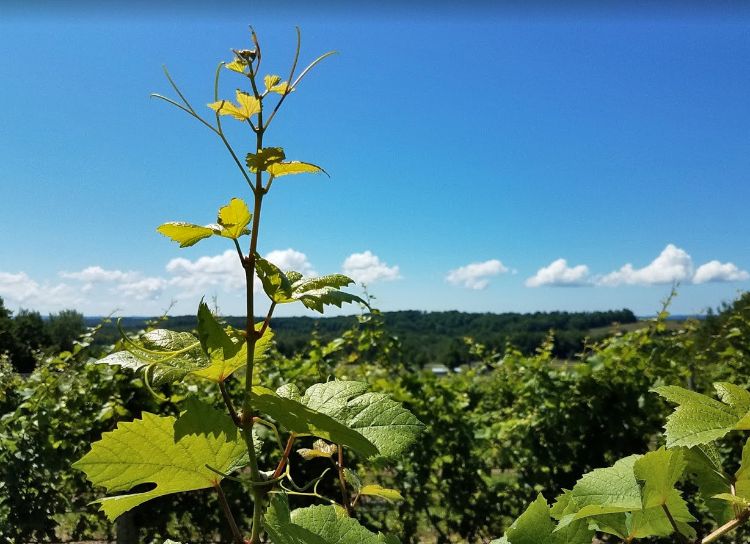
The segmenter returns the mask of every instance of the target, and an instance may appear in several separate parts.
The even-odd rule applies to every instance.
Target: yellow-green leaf
[[[398,490],[383,487],[377,484],[363,485],[358,493],[361,495],[366,495],[379,497],[389,501],[399,501],[403,500],[403,497]]]
[[[285,153],[282,147],[266,147],[261,149],[258,153],[248,153],[246,157],[246,163],[251,172],[266,171],[269,165],[285,160]]]
[[[281,80],[280,76],[276,75],[269,75],[271,74],[264,76],[264,83],[267,90],[269,90],[280,82]]]
[[[186,411],[177,419],[171,416],[159,416],[144,412],[141,419],[119,424],[115,430],[102,434],[102,439],[92,445],[91,451],[73,465],[77,469],[84,471],[92,484],[105,487],[108,492],[125,492],[141,484],[155,484],[153,488],[146,491],[103,498],[99,500],[102,509],[111,521],[123,513],[151,499],[169,494],[212,487],[218,484],[222,477],[205,466],[209,465],[225,474],[245,465],[247,461],[247,449],[232,420],[226,415],[199,401],[190,400]]]
[[[227,100],[221,100],[207,105],[212,109],[221,115],[229,115],[238,120],[243,121],[247,120],[254,115],[261,111],[261,102],[253,96],[238,90],[236,93],[237,105]]]
[[[203,239],[211,236],[215,233],[211,228],[183,222],[170,222],[160,225],[156,230],[181,245],[179,247],[188,247],[193,245]]]
[[[242,199],[236,198],[232,198],[229,204],[219,209],[217,222],[222,228],[220,235],[229,238],[236,239],[245,234],[250,234],[246,227],[250,223],[252,216],[247,205]]]
[[[240,342],[234,341],[224,330],[212,314],[205,303],[201,301],[198,312],[198,331],[201,344],[210,361],[210,365],[204,368],[193,370],[191,374],[216,382],[222,382],[234,372],[246,364],[247,360],[247,343],[244,339]],[[256,361],[264,360],[273,336],[269,327],[262,337],[255,342],[254,357]]]
[[[333,444],[329,444],[323,440],[318,439],[313,444],[313,448],[301,448],[296,451],[306,461],[316,458],[330,458],[338,451],[337,445]]]
[[[309,173],[314,173],[325,172],[322,168],[314,164],[297,161],[291,161],[289,162],[279,162],[271,164],[267,168],[268,172],[275,177],[287,175]]]
[[[225,67],[230,70],[234,71],[238,73],[244,74],[248,66],[248,63],[242,59],[236,58],[231,62],[226,64]]]
[[[266,75],[264,78],[264,82],[267,92],[274,92],[280,94],[286,94],[291,91],[289,84],[287,81],[282,82],[280,76],[276,75]]]

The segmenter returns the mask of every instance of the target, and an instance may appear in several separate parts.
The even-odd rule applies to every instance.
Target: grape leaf
[[[283,161],[286,157],[283,148],[279,147],[266,147],[261,149],[258,153],[248,153],[246,156],[246,164],[252,173],[259,171],[266,171],[270,165]]]
[[[723,524],[734,517],[733,508],[725,502],[714,498],[717,495],[731,492],[731,480],[724,471],[718,453],[711,443],[683,450],[688,463],[687,472],[693,475],[696,485],[709,510],[719,524]]]
[[[248,67],[247,61],[236,56],[233,61],[225,64],[225,67],[230,70],[234,71],[238,73],[245,74]]]
[[[209,465],[226,474],[247,464],[247,452],[244,440],[239,435],[236,427],[228,416],[201,402],[190,399],[186,410],[177,418],[170,416],[159,416],[144,412],[141,419],[119,424],[115,430],[103,434],[101,439],[93,444],[91,450],[72,466],[83,471],[94,485],[105,487],[109,493],[127,491],[140,484],[155,484],[149,491],[112,496],[100,499],[101,509],[111,521],[123,513],[151,499],[169,494],[217,486],[222,477],[205,466]]]
[[[600,531],[613,534],[627,541],[637,538],[671,535],[674,529],[664,510],[664,505],[668,508],[682,534],[691,536],[695,533],[688,523],[695,521],[680,493],[674,486],[684,472],[686,466],[682,450],[667,450],[663,448],[643,456],[633,455],[620,460],[611,467],[594,470],[584,475],[571,490],[564,493],[552,510],[553,515],[561,520],[556,531],[567,527],[576,520],[590,519],[590,525]]]
[[[734,493],[731,492],[731,489],[715,494],[713,498],[739,505],[743,507],[750,507],[750,438],[743,447],[741,463],[739,468],[735,474],[734,483]]]
[[[668,448],[680,446],[690,447],[708,443],[723,437],[732,430],[750,430],[750,416],[748,412],[750,405],[750,393],[730,384],[718,383],[714,385],[724,402],[720,402],[705,395],[676,386],[662,386],[652,390],[669,401],[678,405],[674,412],[668,416],[665,428]]]
[[[369,386],[365,383],[353,381],[334,380],[326,383],[316,384],[307,389],[301,400],[302,404],[313,410],[328,415],[364,436],[369,441],[375,445],[380,455],[390,457],[399,455],[414,442],[424,426],[415,416],[401,405],[384,394],[367,392]]]
[[[281,81],[281,77],[277,75],[269,75],[271,74],[264,76],[264,84],[266,88],[266,90],[270,90],[273,86],[277,84]]]
[[[308,308],[323,313],[325,305],[334,305],[341,307],[343,303],[349,303],[358,302],[367,306],[367,302],[358,296],[337,289],[355,282],[343,274],[336,274],[314,278],[304,278],[300,273],[292,283],[292,300],[298,300]]]
[[[352,279],[342,274],[335,274],[312,278],[304,278],[301,273],[293,271],[283,272],[274,264],[256,254],[256,271],[265,292],[270,299],[277,304],[292,303],[298,301],[308,308],[323,313],[325,305],[335,305],[340,307],[345,303],[358,302],[367,306],[367,302],[360,297],[337,289],[354,283]]]
[[[266,92],[273,93],[286,94],[291,92],[288,81],[281,81],[281,77],[274,75],[269,75],[263,78],[263,83],[266,87]]]
[[[261,111],[261,101],[252,96],[237,89],[236,94],[237,104],[227,100],[222,100],[208,104],[209,108],[215,111],[220,115],[228,115],[240,121],[245,121],[254,115]]]
[[[342,423],[327,415],[309,408],[294,398],[279,396],[278,391],[284,392],[284,388],[280,388],[275,392],[261,386],[253,386],[252,391],[252,398],[253,406],[277,420],[282,426],[301,435],[312,435],[332,442],[346,446],[367,457],[378,455],[378,450],[370,441],[357,431],[350,429]]]
[[[363,485],[360,478],[354,471],[347,467],[345,467],[343,471],[345,481],[353,488],[355,492],[359,492]]]
[[[123,332],[125,350],[111,353],[96,363],[121,366],[137,371],[143,370],[153,385],[160,385],[180,380],[189,374],[215,382],[223,382],[233,373],[247,363],[247,344],[243,337],[230,338],[213,317],[205,303],[201,302],[199,306],[198,319],[199,338],[188,332],[176,332],[164,329],[157,329],[144,334],[138,341],[125,337]],[[273,340],[273,333],[268,327],[263,336],[255,342],[254,357],[257,362],[265,360]]]
[[[280,76],[276,75],[266,75],[264,78],[264,83],[267,92],[274,92],[280,94],[285,94],[291,91],[289,84],[286,80],[282,82]]]
[[[249,234],[249,230],[245,227],[250,223],[252,216],[246,204],[242,199],[236,198],[232,198],[229,204],[219,209],[217,222],[222,228],[219,234],[222,236],[233,239],[238,239],[241,235]]]
[[[192,246],[202,239],[210,237],[214,234],[214,230],[211,228],[183,222],[168,222],[157,227],[157,231],[166,236],[174,241],[179,243],[182,248]]]
[[[394,537],[388,537],[380,533],[376,534],[363,527],[356,519],[349,517],[344,509],[336,505],[322,506],[322,505],[296,509],[290,513],[286,497],[280,494],[274,494],[270,500],[270,506],[264,518],[264,526],[273,544],[399,544],[399,540]]]
[[[384,499],[390,502],[397,501],[402,501],[403,497],[398,490],[383,487],[376,484],[363,485],[359,490],[359,495],[374,496]]]
[[[274,264],[256,254],[256,273],[261,282],[264,291],[273,302],[280,303],[290,302],[292,294],[292,286],[287,276]]]
[[[327,174],[322,167],[309,163],[297,161],[291,161],[287,162],[278,162],[271,164],[266,168],[268,172],[275,177],[280,177],[286,175],[290,175],[308,173],[318,173],[322,172]]]
[[[586,522],[576,521],[559,531],[555,531],[555,524],[551,517],[551,512],[544,498],[540,493],[537,498],[514,522],[508,529],[503,539],[492,541],[499,543],[504,542],[508,544],[590,544],[595,533],[588,529]]]
[[[640,456],[632,455],[616,462],[612,467],[596,469],[584,475],[567,495],[569,506],[565,509],[569,512],[560,519],[560,527],[564,527],[573,521],[592,516],[613,513],[640,510],[642,502],[640,488],[633,471],[633,465]]]
[[[675,490],[675,485],[682,476],[687,466],[683,451],[678,449],[668,450],[663,447],[646,454],[634,463],[634,473],[637,479],[645,482],[642,490],[643,508],[648,508],[665,505]]]
[[[329,444],[323,440],[316,440],[313,444],[313,448],[300,448],[296,451],[305,461],[317,458],[330,458],[337,453],[338,447],[334,444]]]

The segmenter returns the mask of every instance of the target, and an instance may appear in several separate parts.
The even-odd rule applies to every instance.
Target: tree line
[[[16,371],[23,373],[31,372],[36,364],[36,353],[41,352],[53,352],[70,351],[73,347],[75,340],[85,331],[85,323],[84,316],[76,310],[68,309],[52,314],[45,318],[37,311],[22,309],[18,310],[15,314],[5,307],[2,297],[0,297],[0,354],[6,354]]]

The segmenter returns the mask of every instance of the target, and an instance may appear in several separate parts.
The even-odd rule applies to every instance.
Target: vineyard
[[[619,459],[652,451],[664,456],[663,427],[674,407],[651,389],[677,384],[713,397],[713,382],[729,382],[747,388],[750,325],[750,295],[746,294],[714,316],[676,330],[657,319],[646,328],[618,335],[588,347],[571,366],[554,365],[548,341],[531,357],[512,349],[494,352],[466,338],[476,362],[462,372],[439,377],[428,371],[415,371],[403,358],[398,340],[388,336],[378,312],[362,314],[355,326],[329,343],[312,342],[294,356],[286,357],[272,349],[262,367],[273,388],[294,381],[303,387],[328,378],[363,381],[400,402],[426,425],[415,447],[390,464],[367,466],[352,458],[346,461],[361,481],[398,491],[398,501],[362,496],[352,514],[366,527],[400,536],[402,542],[482,542],[504,533],[529,504],[535,505],[522,519],[541,515],[557,494],[575,487],[583,474],[612,465]],[[178,415],[188,394],[200,392],[213,407],[223,404],[219,392],[196,379],[167,386],[159,399],[143,388],[143,377],[92,362],[107,353],[91,353],[89,335],[71,351],[47,357],[27,380],[3,366],[0,429],[1,449],[0,530],[7,542],[115,539],[118,524],[109,522],[88,504],[101,493],[70,465],[86,453],[89,443],[115,428],[117,421],[133,419],[145,411],[163,415]],[[166,495],[134,509],[125,521],[138,529],[136,541],[149,542],[169,538],[190,542],[219,542],[231,540],[214,493]],[[678,486],[690,507],[692,529],[705,536],[732,517],[733,503],[712,497],[721,493],[721,479],[711,480],[702,461],[687,453]],[[727,463],[721,474],[730,479],[741,468],[743,433],[730,433],[717,442],[714,452]],[[294,452],[289,461],[296,481],[305,481],[331,464],[327,458],[310,460]],[[241,486],[226,486],[227,499],[244,521],[252,515]],[[261,461],[279,454],[272,438],[264,433]],[[332,476],[320,482],[320,493],[337,494],[337,483]],[[300,496],[291,500],[293,507],[318,503]],[[744,533],[740,527],[723,541],[737,541]],[[701,450],[698,446],[671,448],[665,452]],[[239,379],[226,383],[232,392],[240,388]],[[648,542],[674,542],[673,535]],[[744,487],[738,483],[734,489],[740,498]]]
[[[224,155],[239,181],[216,206],[216,214],[193,224],[172,208],[155,228],[172,253],[200,244],[221,246],[235,268],[218,268],[242,294],[243,317],[227,317],[204,297],[196,297],[194,317],[107,319],[84,329],[84,316],[70,309],[44,318],[26,309],[13,317],[0,301],[0,543],[57,542],[292,544],[387,544],[410,543],[555,544],[740,542],[750,537],[750,292],[744,292],[703,319],[669,319],[677,286],[653,319],[639,322],[631,311],[490,314],[379,312],[373,298],[345,273],[318,274],[308,263],[294,269],[261,252],[270,210],[281,209],[295,196],[284,188],[290,176],[329,175],[322,165],[297,159],[274,140],[279,121],[332,50],[304,65],[299,28],[290,65],[268,70],[259,38],[251,27],[247,46],[216,66],[211,102],[198,106],[164,67],[164,85],[171,91],[151,94],[155,102],[194,124]],[[710,261],[695,270],[688,253],[670,244],[652,264],[636,271],[630,263],[607,275],[589,275],[588,267],[557,260],[526,281],[527,288],[548,285],[555,270],[564,270],[557,286],[634,284],[656,274],[656,283],[668,284],[657,265],[665,260],[693,283],[746,280],[750,275],[730,262]],[[487,276],[510,270],[495,259],[452,270],[445,279],[479,292],[488,284]],[[326,324],[297,321],[285,331],[275,311],[289,307],[322,314],[338,307],[360,313]],[[175,281],[96,269],[110,279],[139,278],[133,297],[152,284],[175,285]],[[377,261],[393,278],[400,271]],[[83,273],[60,272],[63,278],[83,277]],[[193,266],[177,259],[170,268]]]

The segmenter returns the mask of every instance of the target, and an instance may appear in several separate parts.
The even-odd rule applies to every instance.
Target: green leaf
[[[633,455],[620,460],[611,467],[593,470],[582,477],[570,491],[565,492],[551,512],[561,520],[556,531],[567,527],[576,520],[590,519],[590,526],[602,532],[613,534],[626,541],[653,536],[667,536],[673,533],[673,528],[664,510],[664,505],[668,508],[682,534],[690,536],[696,534],[687,523],[695,521],[680,493],[674,486],[682,475],[686,465],[681,450],[674,451],[661,449],[643,456]],[[638,480],[644,482],[642,487]]]
[[[193,245],[205,238],[212,236],[215,232],[211,228],[183,222],[168,222],[158,226],[157,231],[180,244],[180,247],[188,247]]]
[[[274,264],[256,254],[256,273],[262,284],[264,291],[273,302],[280,303],[291,302],[292,290],[292,286],[287,276]]]
[[[354,283],[354,280],[342,274],[333,274],[324,276],[312,278],[307,278],[299,277],[292,285],[293,291],[296,293],[303,293],[328,288],[336,288],[345,287]]]
[[[288,162],[277,162],[269,165],[266,170],[275,177],[280,177],[286,175],[291,175],[307,173],[325,173],[325,170],[319,166],[309,163],[297,161],[292,161]]]
[[[712,498],[721,493],[731,493],[731,481],[724,471],[718,454],[712,444],[707,444],[684,450],[688,464],[687,472],[692,474],[701,496],[704,500],[708,509],[719,524],[723,524],[734,517],[734,513],[731,507],[723,501]]]
[[[353,294],[338,290],[339,287],[347,286],[355,282],[352,279],[342,274],[334,274],[315,278],[305,278],[300,275],[291,285],[292,292],[290,301],[298,300],[308,308],[323,313],[325,305],[334,305],[341,307],[343,303],[350,303],[357,302],[368,305],[363,299]]]
[[[647,453],[636,461],[634,465],[634,473],[637,479],[645,482],[642,490],[643,502],[643,508],[666,505],[675,490],[675,485],[682,476],[687,466],[682,450],[668,450],[662,447],[660,449]]]
[[[640,488],[632,467],[640,456],[632,455],[616,462],[612,467],[596,469],[584,475],[575,485],[568,495],[569,504],[567,508],[568,512],[560,521],[560,527],[564,527],[573,521],[593,516],[605,514],[640,510],[642,505]]]
[[[297,509],[290,513],[285,495],[275,493],[270,500],[270,506],[264,518],[264,526],[272,543],[277,544],[400,544],[397,538],[387,537],[381,533],[373,533],[361,525],[356,519],[349,517],[344,509],[338,506],[314,506]]]
[[[345,481],[357,492],[362,488],[362,484],[361,480],[357,474],[352,470],[347,467],[345,467],[343,471]]]
[[[240,121],[245,121],[261,111],[261,101],[252,96],[237,89],[236,94],[237,104],[227,100],[222,100],[208,104],[209,108],[215,111],[220,115],[228,115]]]
[[[362,495],[373,496],[385,499],[390,502],[397,501],[402,501],[403,497],[398,490],[383,487],[376,484],[363,485],[359,490],[359,494]]]
[[[217,222],[222,228],[220,235],[232,239],[238,239],[241,235],[249,234],[249,230],[245,227],[250,223],[252,216],[246,204],[242,199],[236,198],[232,198],[229,204],[219,209]]]
[[[198,326],[200,338],[186,332],[176,332],[164,329],[156,329],[145,334],[139,340],[125,339],[125,350],[113,353],[98,361],[97,364],[117,365],[137,371],[143,370],[150,379],[150,383],[157,385],[179,381],[189,374],[215,382],[222,382],[237,370],[245,365],[247,360],[247,342],[238,335],[230,337],[213,316],[205,303],[201,302],[198,313]],[[262,337],[255,342],[254,359],[258,362],[265,360],[273,341],[273,333],[268,327]]]
[[[680,449],[667,450],[663,447],[658,450],[647,453],[634,464],[635,477],[645,483],[642,490],[643,502],[643,512],[634,512],[632,525],[638,529],[631,529],[631,536],[638,538],[653,536],[669,536],[674,530],[664,510],[666,506],[682,534],[694,536],[694,531],[686,524],[696,521],[689,511],[688,507],[679,490],[675,488],[676,483],[681,479],[687,467],[684,450]]]
[[[266,293],[271,300],[279,304],[290,303],[298,301],[308,308],[323,313],[325,305],[333,305],[341,307],[343,303],[350,303],[357,302],[367,306],[367,302],[360,297],[337,289],[354,283],[353,279],[341,274],[335,274],[312,278],[304,278],[301,273],[293,271],[283,272],[276,266],[256,254],[256,271]]]
[[[720,500],[728,502],[728,503],[737,505],[743,508],[750,506],[750,499],[749,499],[728,493],[720,493],[722,494],[715,495],[714,498]]]
[[[720,383],[714,385],[725,402],[720,402],[705,395],[675,386],[666,386],[655,388],[654,391],[669,401],[678,405],[674,412],[668,416],[665,428],[668,448],[680,446],[690,447],[711,442],[724,437],[730,430],[748,429],[748,393],[734,386]]]
[[[422,423],[399,403],[391,399],[386,394],[366,392],[370,387],[364,382],[334,380],[326,383],[315,384],[306,390],[301,402],[308,407],[333,418],[359,433],[376,446],[379,454],[385,457],[393,457],[401,454],[413,443],[424,428]]]
[[[102,434],[102,439],[92,445],[90,452],[72,466],[85,472],[92,484],[105,487],[109,493],[127,491],[140,484],[154,484],[154,488],[147,491],[104,498],[99,500],[101,509],[111,521],[123,513],[151,499],[169,494],[217,486],[222,477],[205,466],[209,465],[222,472],[228,473],[247,464],[247,450],[232,421],[228,416],[203,403],[191,399],[179,418],[143,413],[141,418],[128,423],[119,423],[116,430]]]
[[[740,466],[735,475],[735,491],[736,495],[745,499],[750,500],[750,438],[748,440],[743,448],[741,462]]]
[[[559,531],[555,531],[555,524],[551,518],[551,513],[546,501],[540,493],[537,498],[511,526],[504,537],[509,544],[591,544],[594,532],[588,529],[585,522],[578,521]]]
[[[370,441],[357,431],[348,428],[342,423],[325,414],[311,409],[295,399],[280,396],[279,392],[285,392],[282,387],[276,392],[260,386],[253,386],[252,391],[252,404],[260,411],[269,415],[279,422],[285,428],[295,432],[299,435],[312,435],[339,444],[349,447],[362,455],[369,457],[377,455],[379,451]],[[286,394],[292,388],[287,388]]]
[[[186,332],[177,332],[165,329],[156,329],[146,333],[137,341],[125,337],[122,330],[125,350],[112,353],[95,363],[120,366],[136,371],[142,370],[149,372],[150,383],[154,385],[160,385],[180,380],[190,372],[207,366],[208,361],[201,348],[200,343],[194,335]]]
[[[257,154],[249,153],[246,156],[246,164],[251,172],[266,171],[270,165],[283,161],[286,157],[283,148],[279,147],[264,147]]]

